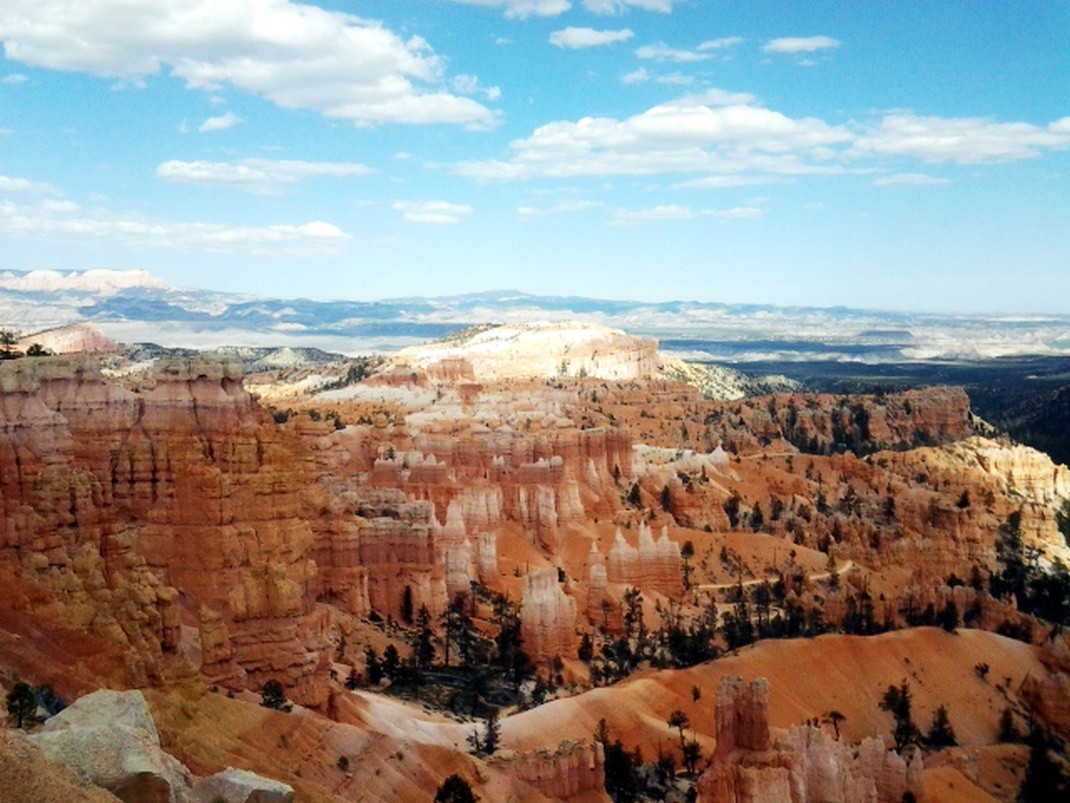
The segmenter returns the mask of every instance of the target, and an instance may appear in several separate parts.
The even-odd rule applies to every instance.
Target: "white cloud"
[[[670,47],[663,43],[659,42],[654,44],[640,47],[634,52],[638,58],[663,62],[668,61],[682,63],[691,63],[709,60],[712,56],[707,52],[702,52],[678,49]]]
[[[236,163],[170,160],[159,165],[155,172],[159,178],[170,181],[209,186],[221,186],[247,190],[259,194],[266,194],[278,191],[281,186],[292,184],[307,178],[324,177],[341,178],[369,175],[375,171],[365,165],[357,163],[312,162],[297,160],[272,160],[253,158]]]
[[[838,40],[825,36],[814,36],[812,37],[787,37],[770,40],[763,47],[763,51],[771,53],[791,54],[810,53],[826,49],[838,48],[840,44]]]
[[[984,118],[954,118],[920,117],[908,113],[885,116],[878,126],[868,128],[854,145],[854,154],[860,156],[913,157],[929,163],[952,162],[962,164],[1009,161],[1036,158],[1046,151],[1070,149],[1070,117],[1065,117],[1043,127],[1023,122],[1003,123]]]
[[[792,180],[783,176],[769,175],[739,174],[720,174],[690,180],[673,185],[673,189],[717,189],[785,183]]]
[[[499,100],[501,96],[501,91],[499,87],[482,87],[477,76],[469,74],[459,74],[452,79],[451,84],[453,90],[459,94],[470,96],[481,94],[489,101],[493,102]]]
[[[0,175],[0,193],[8,194],[19,193],[46,195],[56,195],[60,194],[56,188],[44,183],[35,182],[22,178],[12,178],[4,175]]]
[[[736,174],[754,171],[795,174],[830,169],[826,164],[836,152],[829,150],[850,143],[855,136],[845,126],[834,126],[815,118],[796,119],[747,102],[751,97],[715,90],[659,105],[624,120],[604,117],[546,123],[528,137],[511,143],[512,157],[509,161],[470,162],[456,166],[455,172],[480,180],[511,180],[539,177],[646,175],[673,173]]]
[[[198,127],[198,131],[202,133],[209,133],[227,130],[244,121],[232,112],[228,111],[224,115],[209,117]]]
[[[0,6],[0,37],[7,60],[50,69],[74,71],[132,82],[166,71],[184,80],[187,87],[212,91],[226,85],[266,98],[285,109],[309,109],[365,126],[386,123],[450,123],[489,128],[498,120],[495,114],[477,101],[450,93],[443,88],[445,66],[428,43],[418,35],[403,39],[376,21],[287,0],[189,0],[161,3],[150,0],[82,0],[60,4],[38,0],[5,0]],[[506,3],[509,7],[569,5],[561,0]]]
[[[615,225],[630,225],[644,223],[685,220],[696,218],[695,212],[688,208],[677,204],[668,204],[645,209],[633,210],[616,210],[611,221]]]
[[[509,158],[454,164],[453,173],[480,181],[510,181],[540,178],[635,176],[693,174],[693,187],[731,186],[747,183],[771,183],[788,177],[906,172],[901,166],[889,167],[889,161],[910,158],[934,163],[951,162],[963,164],[1009,161],[1038,157],[1047,151],[1070,149],[1070,116],[1042,126],[1019,122],[1003,123],[983,119],[923,118],[901,112],[868,122],[831,123],[815,117],[792,117],[760,105],[753,96],[713,89],[664,103],[628,118],[588,117],[573,121],[554,121],[538,127],[527,137],[511,141]],[[647,79],[646,74],[633,76],[631,80]]]
[[[622,42],[630,39],[635,35],[630,29],[612,30],[597,30],[590,28],[568,27],[562,30],[551,32],[549,39],[550,43],[560,48],[575,49],[598,46]]]
[[[674,4],[681,0],[583,0],[583,5],[585,9],[594,14],[605,15],[620,14],[630,8],[636,8],[664,13],[671,13]]]
[[[746,206],[722,210],[707,210],[702,213],[705,216],[726,220],[732,220],[751,219],[761,217],[765,214],[765,210],[757,207]]]
[[[744,206],[721,210],[710,209],[695,211],[687,207],[675,204],[668,204],[645,209],[633,210],[616,210],[611,220],[612,225],[630,225],[674,221],[686,221],[701,217],[725,220],[736,220],[751,219],[763,216],[766,210],[757,207]]]
[[[504,13],[507,18],[526,19],[533,16],[558,16],[571,8],[570,0],[452,0],[457,3],[504,9]]]
[[[78,242],[106,241],[110,244],[150,250],[164,248],[188,251],[215,252],[240,252],[256,254],[311,254],[336,252],[352,238],[333,224],[317,221],[301,224],[280,224],[257,227],[236,227],[198,222],[188,223],[163,221],[119,215],[100,209],[85,211],[70,201],[59,200],[30,205],[22,205],[0,201],[0,234],[21,239],[57,239]]]
[[[733,36],[735,37],[726,37],[705,41],[698,46],[697,50],[701,51],[718,50],[736,46],[743,43],[743,37]]]
[[[603,202],[587,200],[565,200],[548,207],[536,207],[526,206],[518,208],[518,213],[525,217],[536,217],[578,213],[603,206]]]
[[[627,73],[621,77],[622,84],[630,84],[641,83],[650,80],[650,74],[645,68],[640,67],[634,71]]]
[[[471,206],[463,204],[454,204],[442,201],[408,202],[400,202],[393,203],[393,209],[401,213],[405,220],[411,222],[441,224],[454,224],[469,216],[473,210]]]
[[[26,82],[30,79],[25,75],[20,73],[11,73],[4,76],[0,81],[0,83],[7,85],[18,85]]]
[[[657,82],[662,84],[671,85],[690,86],[694,81],[694,77],[677,72],[664,75],[658,77]]]
[[[926,174],[916,173],[903,173],[879,178],[873,181],[874,186],[892,186],[897,185],[926,186],[945,185],[950,183],[948,179],[935,177]]]

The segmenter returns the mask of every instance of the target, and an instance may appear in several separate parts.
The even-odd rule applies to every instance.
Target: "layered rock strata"
[[[564,592],[558,581],[557,570],[550,568],[534,572],[524,577],[522,602],[520,611],[522,636],[525,651],[537,662],[547,662],[557,656],[566,657],[574,654],[575,646],[576,608],[575,600]]]

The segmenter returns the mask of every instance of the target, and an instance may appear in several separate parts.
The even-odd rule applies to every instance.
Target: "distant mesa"
[[[656,340],[643,339],[596,323],[570,321],[497,326],[459,339],[449,338],[443,341],[402,349],[390,362],[386,370],[404,371],[414,369],[445,378],[456,375],[479,382],[519,379],[585,376],[610,380],[655,379],[662,369]]]
[[[695,365],[660,350],[656,339],[638,337],[598,323],[580,321],[502,325],[488,328],[477,327],[455,336],[432,343],[404,348],[388,361],[381,373],[386,378],[418,373],[434,381],[488,382],[531,379],[593,378],[610,381],[656,380],[679,381],[695,386],[708,398],[735,399],[756,393],[798,389],[798,384],[781,377],[755,379],[731,368]]]

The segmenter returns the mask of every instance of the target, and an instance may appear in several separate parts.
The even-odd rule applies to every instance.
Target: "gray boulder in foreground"
[[[291,803],[294,799],[294,792],[291,786],[258,775],[249,771],[231,768],[204,779],[196,784],[193,790],[193,803],[214,803],[221,800],[227,803]]]
[[[156,728],[144,697],[140,691],[122,691],[100,690],[79,699],[69,707],[46,722],[39,733],[29,737],[42,751],[48,759],[67,765],[84,778],[130,803],[181,803],[186,800],[191,784],[191,775],[179,761],[162,750]]]

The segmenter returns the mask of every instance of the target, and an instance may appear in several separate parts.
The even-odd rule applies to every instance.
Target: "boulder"
[[[288,785],[261,776],[249,771],[229,767],[223,771],[200,781],[194,786],[192,798],[194,803],[218,803],[223,800],[227,803],[292,803],[294,799],[294,789]]]
[[[85,696],[45,723],[40,733],[30,737],[49,760],[66,765],[96,785],[108,790],[121,800],[131,803],[183,803],[192,784],[190,774],[180,762],[161,749],[159,737],[144,697],[140,691],[121,692],[102,690]]]

